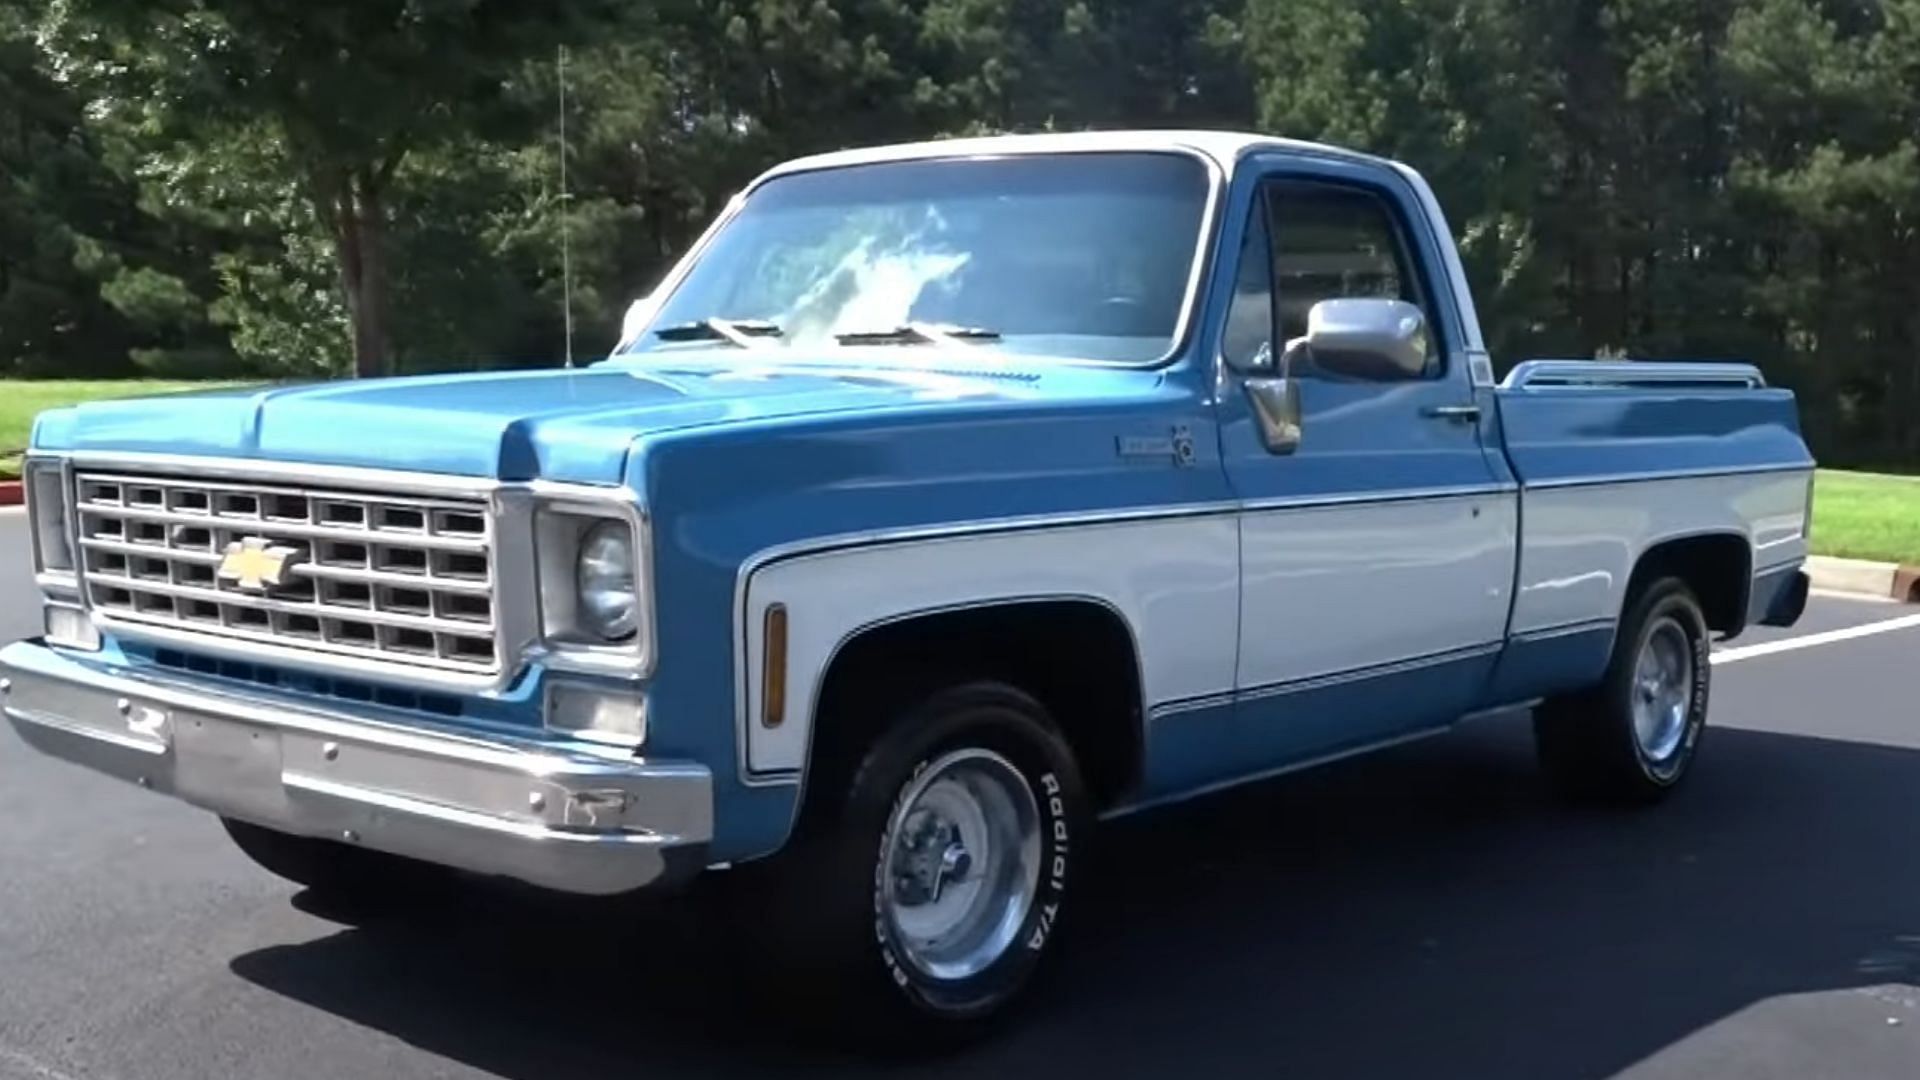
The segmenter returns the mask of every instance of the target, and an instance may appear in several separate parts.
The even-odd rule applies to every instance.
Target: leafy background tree
[[[1532,355],[1742,356],[1798,390],[1815,448],[1832,463],[1920,468],[1920,0],[715,0],[559,0],[546,6],[476,0],[0,0],[0,375],[331,375],[560,362],[569,314],[582,357],[606,347],[628,299],[647,290],[740,185],[779,158],[847,145],[981,132],[1127,126],[1252,128],[1355,146],[1411,160],[1432,178],[1453,218],[1492,344],[1503,364]],[[557,57],[565,50],[568,191],[560,190]]]

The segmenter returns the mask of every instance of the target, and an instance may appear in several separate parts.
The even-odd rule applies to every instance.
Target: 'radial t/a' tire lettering
[[[1030,697],[1002,684],[976,683],[939,691],[895,718],[865,753],[840,796],[825,792],[801,838],[768,868],[778,886],[772,902],[784,912],[786,954],[833,978],[851,1008],[889,1030],[962,1034],[998,1015],[1028,986],[1053,954],[1076,872],[1077,849],[1092,822],[1088,798],[1070,750],[1042,707]]]

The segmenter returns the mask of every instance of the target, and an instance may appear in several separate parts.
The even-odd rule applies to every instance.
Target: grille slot
[[[501,648],[492,597],[494,524],[485,501],[452,497],[420,497],[178,477],[82,472],[76,478],[76,506],[88,601],[112,619],[172,626],[188,631],[474,674],[497,674],[501,669]],[[264,575],[259,587],[219,574],[227,552],[237,544],[263,549],[254,569]],[[278,584],[267,582],[276,563],[282,568]]]

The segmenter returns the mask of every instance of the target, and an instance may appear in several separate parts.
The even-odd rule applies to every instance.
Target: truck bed
[[[1750,596],[1740,599],[1744,610],[1764,611],[1774,591],[1788,587],[1805,554],[1814,463],[1800,438],[1792,392],[1767,386],[1757,369],[1739,364],[1600,363],[1589,361],[1533,361],[1520,365],[1494,393],[1505,460],[1520,488],[1520,540],[1511,632],[1514,653],[1533,674],[1509,677],[1507,691],[1523,695],[1526,682],[1577,680],[1602,664],[1638,553],[1678,539],[1722,536],[1751,544]],[[1718,558],[1747,558],[1744,544],[1728,544]]]

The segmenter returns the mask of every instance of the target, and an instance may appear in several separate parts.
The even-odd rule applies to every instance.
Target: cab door
[[[1251,191],[1234,291],[1221,339],[1222,451],[1229,479],[1241,503],[1241,619],[1236,682],[1236,729],[1243,751],[1267,766],[1322,756],[1445,725],[1473,706],[1503,643],[1516,551],[1517,495],[1485,451],[1488,418],[1481,415],[1457,316],[1419,201],[1398,175],[1365,163],[1286,160],[1262,169]],[[1272,437],[1274,360],[1305,333],[1315,303],[1344,298],[1397,299],[1417,307],[1425,323],[1425,359],[1397,369],[1303,364],[1287,382],[1297,424],[1295,443]]]

